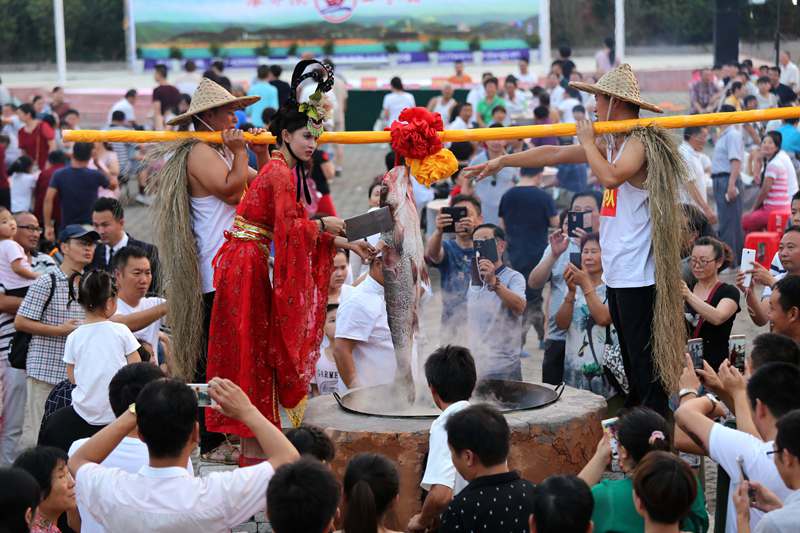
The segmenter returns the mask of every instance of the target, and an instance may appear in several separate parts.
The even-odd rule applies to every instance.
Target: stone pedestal
[[[544,408],[505,414],[511,430],[510,468],[519,471],[523,477],[535,483],[553,474],[577,474],[591,457],[602,434],[601,422],[606,412],[606,403],[603,398],[592,393],[567,387],[559,401]],[[424,460],[428,447],[428,434],[432,419],[383,418],[352,414],[342,410],[330,394],[310,400],[303,423],[319,426],[330,435],[336,446],[336,457],[331,467],[342,480],[345,467],[351,457],[362,452],[381,453],[396,462],[400,475],[400,501],[387,526],[397,530],[404,530],[410,517],[421,508],[421,490],[419,486],[424,468]]]

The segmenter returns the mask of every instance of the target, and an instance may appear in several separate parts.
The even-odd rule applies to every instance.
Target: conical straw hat
[[[658,113],[663,113],[662,109],[655,105],[644,101],[641,97],[638,82],[629,64],[622,64],[602,76],[596,84],[591,84],[580,82],[570,82],[569,86],[579,90],[594,94],[601,94],[631,103],[648,110]]]
[[[248,106],[258,101],[261,97],[255,96],[235,97],[224,88],[209,78],[203,77],[200,83],[192,96],[191,102],[189,108],[186,112],[167,121],[167,125],[176,125],[184,123],[191,120],[192,116],[202,112],[224,106],[233,104],[240,109]]]

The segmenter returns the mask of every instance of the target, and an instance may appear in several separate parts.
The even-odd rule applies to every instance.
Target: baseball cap
[[[101,240],[99,234],[93,230],[89,230],[78,224],[70,224],[63,228],[59,235],[59,242],[63,243],[71,239],[79,239],[90,240],[94,242]]]

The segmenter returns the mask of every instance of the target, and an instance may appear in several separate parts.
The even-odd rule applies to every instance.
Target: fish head
[[[405,202],[408,200],[411,190],[409,178],[407,170],[404,166],[396,166],[387,172],[384,176],[381,186],[381,196],[380,207],[388,206],[393,213]]]

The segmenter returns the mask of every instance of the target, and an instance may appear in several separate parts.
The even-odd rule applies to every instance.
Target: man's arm
[[[443,232],[439,226],[438,221],[442,216],[440,213],[437,217],[437,226],[426,244],[425,251],[425,257],[431,264],[436,265],[441,264],[444,258],[443,239]]]
[[[132,331],[137,331],[145,328],[154,322],[166,316],[168,307],[165,302],[146,310],[124,315],[120,314],[116,314],[111,317],[111,321],[126,325]]]
[[[248,157],[243,140],[234,152],[234,160],[230,170],[220,156],[208,145],[199,142],[192,150],[188,159],[188,169],[190,174],[205,192],[218,198],[231,205],[238,204],[246,183],[251,176],[252,169],[248,166]],[[224,135],[231,135],[229,129]]]
[[[413,516],[408,525],[408,531],[412,533],[419,532],[423,532],[433,527],[443,512],[446,510],[453,498],[453,490],[449,487],[442,485],[435,484],[431,488],[426,497],[421,510],[419,514]]]
[[[334,357],[338,372],[344,383],[348,388],[353,388],[357,386],[357,376],[354,363],[353,354],[353,349],[358,341],[345,338],[337,337],[334,344]]]
[[[465,169],[464,177],[468,178],[477,175],[478,179],[495,174],[506,167],[535,167],[554,166],[565,163],[587,163],[585,151],[578,145],[555,146],[547,145],[533,148],[513,154],[508,154],[480,164],[470,166]]]
[[[39,321],[33,320],[17,314],[14,322],[15,330],[39,336],[50,336],[52,337],[65,336],[72,332],[80,323],[76,320],[69,320],[62,324],[57,326],[45,324]]]
[[[730,160],[731,166],[731,172],[729,178],[727,190],[726,192],[729,199],[729,201],[733,201],[738,195],[738,190],[736,186],[736,183],[740,176],[741,170],[741,161],[737,159]]]
[[[640,140],[629,137],[625,145],[625,149],[617,161],[613,163],[606,160],[606,154],[602,154],[595,141],[595,136],[592,123],[586,119],[577,123],[577,132],[581,147],[585,152],[585,157],[598,181],[604,188],[616,188],[637,175],[645,164],[645,148]]]
[[[68,466],[74,478],[79,469],[87,463],[100,464],[136,426],[136,415],[126,410],[121,416],[93,436],[86,442],[69,458]]]
[[[16,314],[18,309],[22,302],[22,298],[3,294],[0,294],[0,312],[10,314]]]
[[[500,299],[504,306],[508,308],[513,313],[518,316],[522,315],[524,313],[526,305],[526,300],[524,296],[521,296],[501,282],[498,282],[495,288],[495,292]]]
[[[53,231],[53,204],[58,190],[52,187],[48,187],[44,201],[43,211],[44,223],[46,230]],[[47,237],[50,240],[54,240],[55,236]]]
[[[715,423],[711,418],[716,406],[708,397],[701,397],[689,400],[682,404],[675,413],[675,419],[678,426],[703,450],[706,455],[709,453],[711,431]]]

